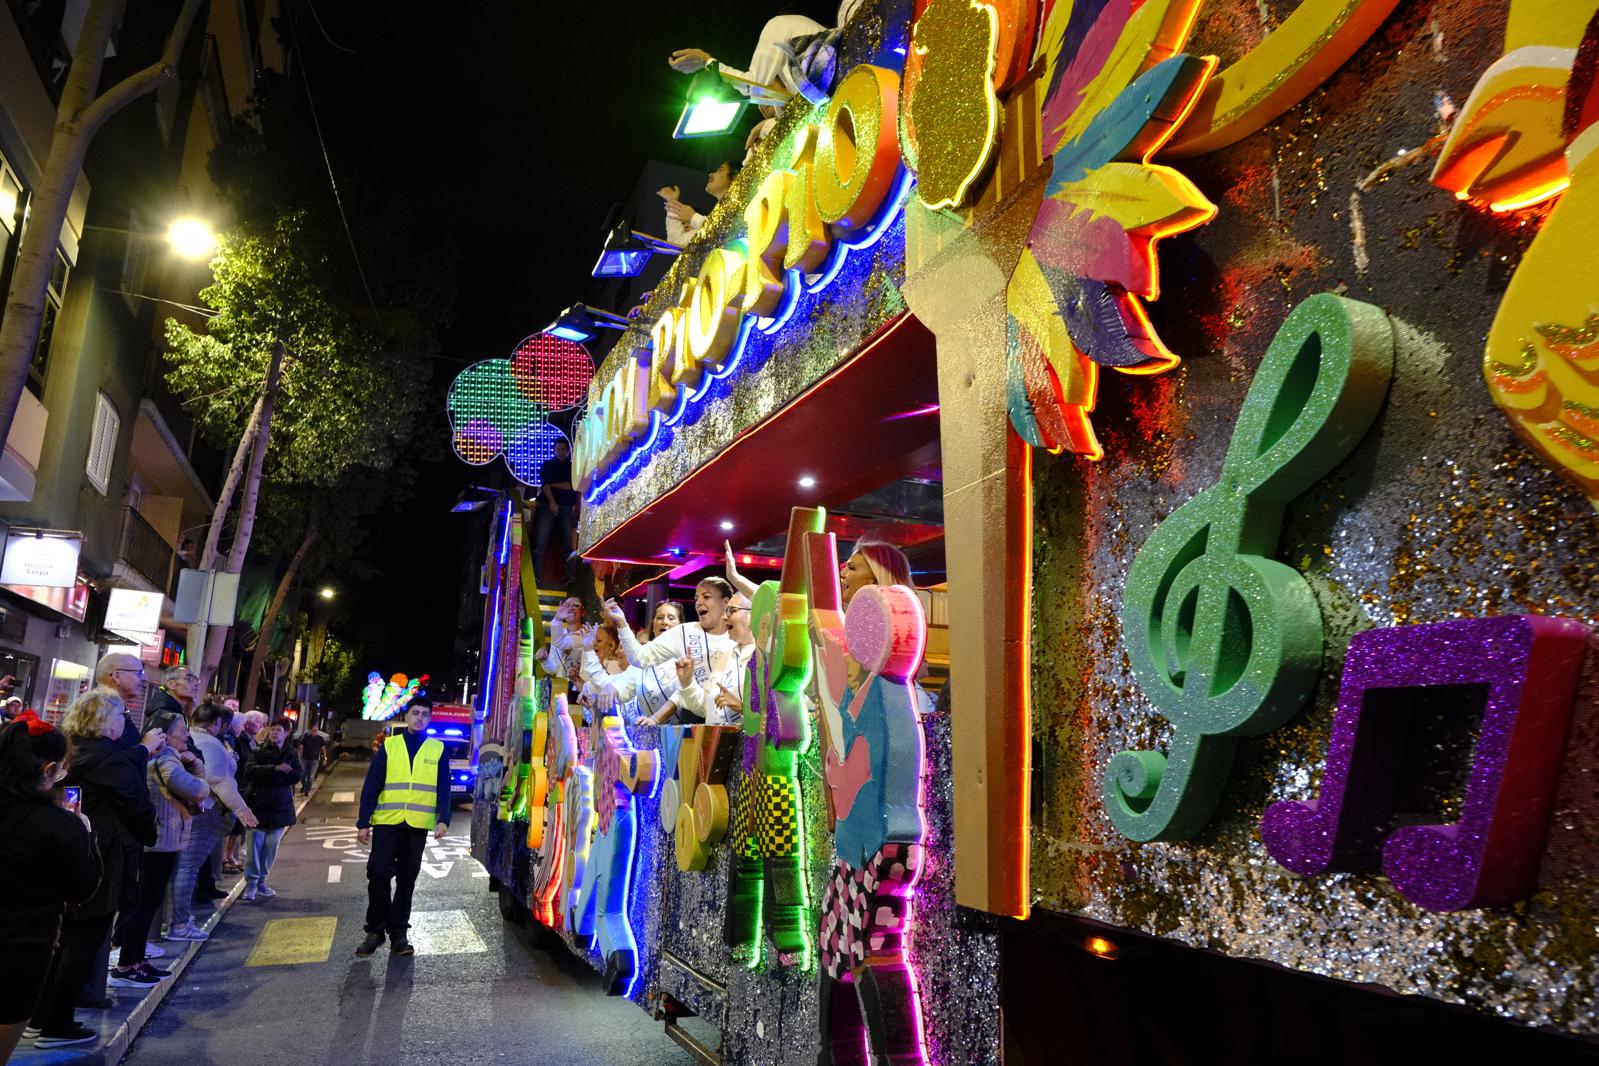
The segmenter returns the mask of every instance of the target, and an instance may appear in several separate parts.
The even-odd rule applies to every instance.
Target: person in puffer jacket
[[[107,982],[114,987],[147,987],[159,983],[161,977],[145,972],[146,946],[152,924],[164,898],[178,860],[188,841],[190,818],[204,806],[212,802],[203,761],[188,749],[189,730],[183,717],[171,712],[155,716],[150,725],[166,732],[167,746],[150,758],[147,769],[147,790],[156,815],[157,841],[145,847],[136,905],[118,920],[117,939],[121,949],[118,961]]]
[[[294,724],[285,717],[278,717],[265,732],[266,740],[255,749],[249,764],[242,772],[247,784],[246,796],[260,824],[249,832],[245,875],[246,885],[240,899],[248,902],[277,895],[267,882],[285,829],[295,824],[294,787],[301,778],[302,768],[298,756],[288,741]]]

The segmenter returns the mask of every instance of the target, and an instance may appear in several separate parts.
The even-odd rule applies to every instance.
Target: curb
[[[164,980],[141,999],[130,1014],[104,1042],[92,1048],[71,1047],[58,1049],[37,1049],[25,1041],[18,1046],[10,1061],[24,1066],[116,1066],[129,1051],[133,1042],[172,989],[176,986],[189,965],[205,946],[205,942],[189,942],[171,965],[170,979]],[[242,894],[244,883],[242,876],[225,898],[218,901],[217,909],[200,927],[208,934],[212,933]],[[310,793],[296,798],[295,816],[297,820],[319,791],[327,777],[327,772],[319,775]],[[183,942],[163,941],[164,946]]]

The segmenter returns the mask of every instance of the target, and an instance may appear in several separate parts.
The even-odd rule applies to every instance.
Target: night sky
[[[372,560],[383,576],[352,583],[335,626],[368,647],[359,671],[448,674],[468,521],[448,511],[463,486],[484,477],[450,453],[443,398],[453,376],[469,362],[508,354],[572,302],[595,300],[590,271],[612,206],[628,197],[643,165],[651,158],[701,169],[728,155],[742,156],[742,140],[672,141],[671,136],[689,79],[670,70],[664,60],[675,48],[696,46],[745,67],[764,20],[782,11],[800,10],[830,25],[836,3],[785,4],[727,0],[671,4],[634,0],[563,4],[422,5],[369,2],[335,5],[289,0],[293,17],[283,36],[296,40],[321,118],[334,172],[387,186],[413,202],[415,224],[457,257],[455,316],[436,367],[427,417],[438,431],[417,458],[421,477],[398,518],[384,517]],[[359,249],[362,226],[379,223],[357,219],[354,237]]]

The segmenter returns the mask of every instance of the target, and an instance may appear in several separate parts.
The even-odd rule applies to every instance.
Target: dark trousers
[[[63,921],[59,942],[48,969],[33,1018],[36,1025],[47,1034],[61,1032],[70,1027],[74,1019],[74,1008],[80,989],[90,975],[112,923],[111,914],[97,917],[79,919],[68,916]]]
[[[144,854],[141,844],[129,841],[124,847],[123,860],[123,874],[118,899],[118,912],[111,942],[119,946],[125,943],[123,933],[128,919],[136,909],[140,894],[139,886]]]
[[[379,825],[373,827],[371,850],[367,865],[369,900],[364,929],[370,933],[387,933],[392,943],[405,940],[409,922],[413,892],[430,831],[406,825]]]
[[[574,518],[573,510],[570,506],[551,508],[547,501],[541,500],[535,519],[532,562],[536,581],[543,581],[542,565],[546,549],[553,535],[562,560],[565,579],[569,582],[575,577],[576,565],[569,557],[572,550],[572,525]]]
[[[147,943],[153,922],[163,903],[166,892],[181,853],[173,852],[146,852],[143,857],[137,900],[132,910],[118,918],[120,951],[119,965],[126,968],[145,960]]]

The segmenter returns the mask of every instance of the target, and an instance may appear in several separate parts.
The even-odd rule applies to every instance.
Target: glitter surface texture
[[[1539,211],[1503,218],[1462,203],[1427,180],[1441,126],[1503,48],[1506,5],[1486,0],[1399,6],[1348,63],[1283,117],[1231,147],[1184,161],[1185,171],[1222,210],[1211,226],[1168,241],[1161,251],[1163,291],[1151,319],[1184,362],[1175,373],[1143,382],[1106,374],[1095,419],[1106,458],[1096,464],[1038,455],[1035,471],[1033,681],[1036,801],[1030,866],[1034,904],[1245,958],[1464,1005],[1485,1014],[1584,1035],[1599,1035],[1599,755],[1599,685],[1589,664],[1575,706],[1531,894],[1515,903],[1443,913],[1418,907],[1373,872],[1338,872],[1305,879],[1278,866],[1260,839],[1259,822],[1270,803],[1311,799],[1322,789],[1347,649],[1354,634],[1379,627],[1525,614],[1599,621],[1598,528],[1588,500],[1517,440],[1481,380],[1482,344],[1512,273],[1539,228]],[[1305,576],[1325,623],[1320,677],[1298,717],[1270,734],[1240,739],[1229,781],[1205,830],[1185,842],[1128,843],[1113,829],[1099,801],[1104,768],[1117,751],[1168,747],[1174,734],[1133,674],[1119,623],[1130,564],[1155,527],[1200,489],[1216,483],[1251,380],[1288,312],[1314,294],[1334,291],[1380,308],[1394,324],[1394,377],[1374,427],[1333,471],[1286,507],[1274,556]],[[1457,822],[1477,727],[1440,711],[1420,787],[1429,824]],[[1258,5],[1244,0],[1210,0],[1188,48],[1232,63],[1266,35]]]
[[[1589,630],[1579,623],[1533,616],[1509,616],[1374,630],[1355,635],[1350,644],[1321,796],[1310,803],[1280,802],[1268,807],[1260,830],[1268,851],[1279,863],[1300,874],[1373,869],[1380,847],[1383,872],[1400,894],[1425,909],[1446,911],[1515,901],[1531,891]],[[1417,774],[1417,738],[1430,739],[1414,725],[1430,711],[1428,697],[1439,697],[1453,716],[1481,715],[1457,822],[1394,827],[1406,779]]]

